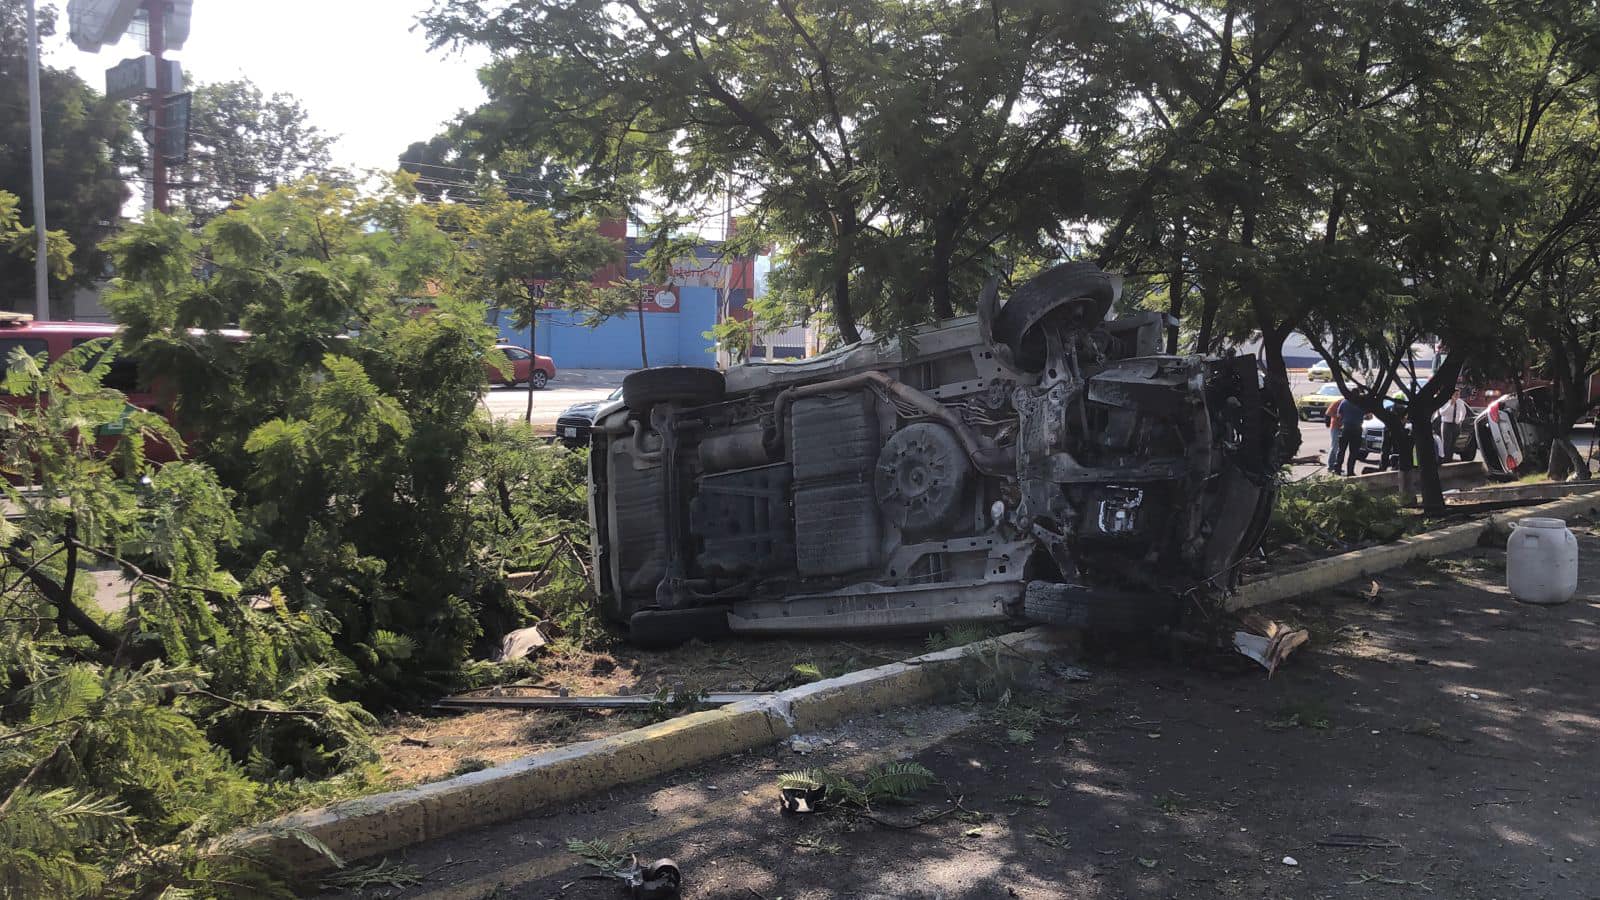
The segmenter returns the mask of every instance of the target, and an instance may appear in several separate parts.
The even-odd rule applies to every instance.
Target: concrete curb
[[[1354,579],[1399,567],[1415,560],[1437,557],[1476,546],[1482,535],[1498,521],[1509,521],[1529,517],[1564,517],[1600,510],[1600,487],[1590,493],[1413,536],[1394,543],[1359,550],[1311,563],[1243,585],[1223,606],[1231,611],[1306,595]]]
[[[696,713],[605,738],[538,753],[494,767],[437,782],[288,815],[254,831],[245,845],[300,876],[313,876],[332,867],[326,857],[310,849],[296,834],[309,834],[347,861],[379,855],[469,829],[513,819],[578,797],[645,780],[725,756],[746,751],[849,718],[954,695],[963,678],[983,667],[1011,667],[1038,654],[1058,653],[1069,647],[1069,636],[1052,629],[1036,628],[829,679],[756,699]]]
[[[1600,490],[1600,482],[1576,482],[1541,483],[1491,486],[1459,491],[1445,495],[1446,504],[1510,502],[1537,500],[1551,500],[1579,494],[1584,494]]]

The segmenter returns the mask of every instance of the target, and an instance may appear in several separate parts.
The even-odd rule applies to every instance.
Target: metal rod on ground
[[[28,50],[27,61],[27,82],[30,124],[30,150],[31,156],[34,226],[36,234],[35,287],[35,318],[42,320],[49,320],[49,272],[47,224],[45,210],[42,138],[42,120],[39,67],[39,43],[34,0],[26,2],[26,19]]]
[[[553,709],[614,709],[647,708],[659,703],[671,704],[675,699],[670,696],[663,698],[652,695],[605,695],[601,696],[517,696],[483,697],[456,696],[444,698],[435,703],[435,708],[450,710],[489,708]],[[698,706],[722,706],[745,700],[770,696],[768,692],[735,692],[731,693],[709,693],[698,699]]]

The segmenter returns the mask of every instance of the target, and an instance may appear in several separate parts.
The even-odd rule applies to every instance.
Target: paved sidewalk
[[[1118,898],[1128,897],[1593,898],[1600,876],[1600,782],[1592,774],[1600,725],[1600,543],[1584,526],[1581,597],[1562,607],[1517,605],[1505,592],[1502,551],[1479,550],[1382,576],[1378,600],[1367,603],[1354,583],[1314,602],[1265,608],[1270,614],[1310,628],[1313,640],[1273,677],[1229,654],[1202,668],[1131,653],[1089,659],[1089,681],[1058,679],[1043,692],[1016,694],[1007,712],[988,704],[905,712],[856,724],[835,746],[803,757],[785,748],[762,751],[543,815],[415,848],[403,863],[430,876],[405,897],[607,900],[624,895],[615,882],[579,880],[594,872],[565,849],[568,839],[604,839],[645,859],[673,856],[684,871],[686,897],[750,900],[935,897]],[[904,830],[832,815],[781,816],[773,781],[778,773],[819,764],[844,767],[906,755],[933,770],[942,781],[908,805],[877,809],[880,819],[900,821],[946,813],[928,825]],[[1019,734],[1024,708],[1048,718]]]

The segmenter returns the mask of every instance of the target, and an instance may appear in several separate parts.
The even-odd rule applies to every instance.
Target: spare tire
[[[718,370],[689,366],[664,366],[636,371],[625,377],[622,386],[624,404],[632,411],[643,415],[659,403],[681,403],[687,405],[698,405],[717,401],[723,398],[726,390],[724,376]]]
[[[1177,596],[1152,592],[1104,590],[1075,585],[1035,581],[1027,585],[1024,600],[1024,617],[1031,621],[1094,632],[1130,633],[1169,627],[1177,624],[1181,607]]]
[[[1110,278],[1094,263],[1068,263],[1051,268],[1030,279],[1014,292],[995,317],[993,337],[1009,349],[1017,366],[1026,371],[1040,371],[1047,362],[1043,332],[1036,327],[1046,319],[1057,320],[1072,328],[1089,328],[1102,321],[1114,302],[1115,291]]]

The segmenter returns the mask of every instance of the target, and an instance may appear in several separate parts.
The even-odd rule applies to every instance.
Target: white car
[[[1491,472],[1498,475],[1512,475],[1523,469],[1536,469],[1545,463],[1551,438],[1535,423],[1543,418],[1540,413],[1551,401],[1550,388],[1543,386],[1504,395],[1491,402],[1475,420],[1473,430],[1479,443],[1484,449],[1484,463]]]

